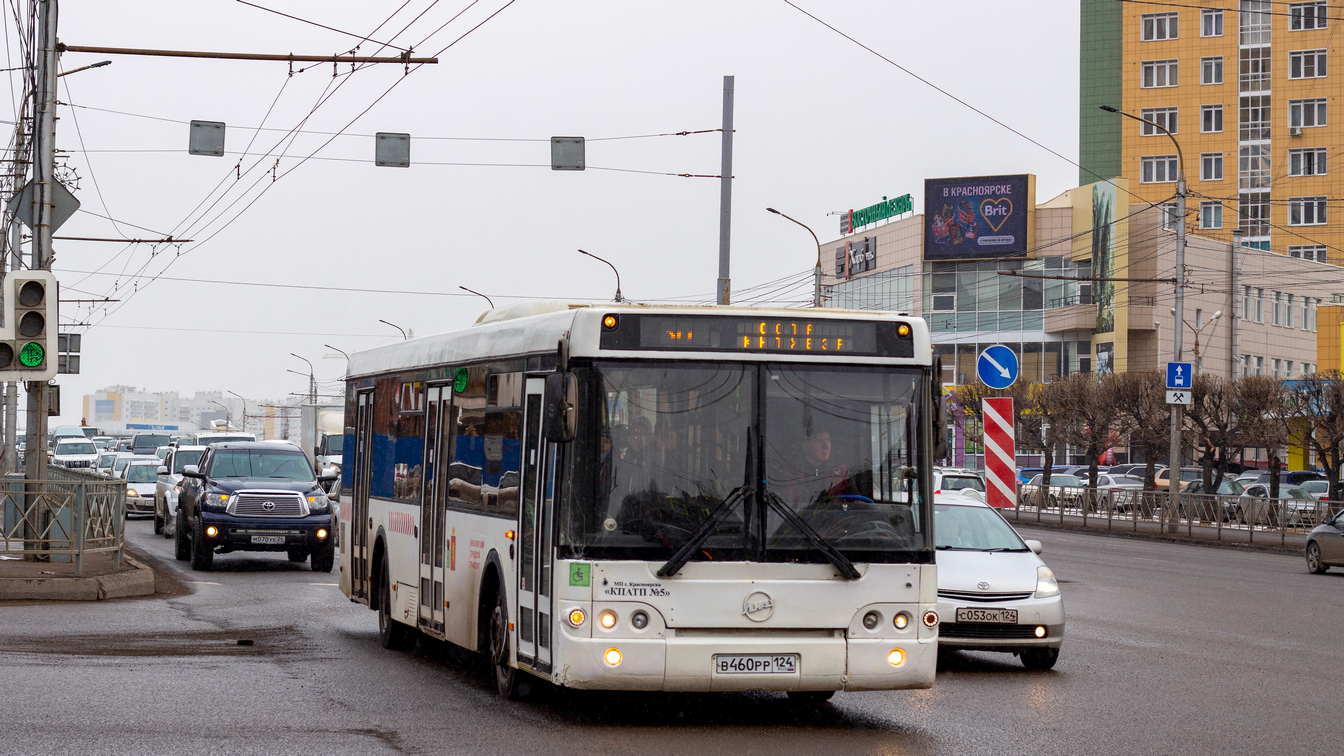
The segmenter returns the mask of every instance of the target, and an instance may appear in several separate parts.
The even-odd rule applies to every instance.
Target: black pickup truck
[[[283,442],[225,442],[208,447],[197,466],[185,466],[176,520],[175,555],[178,560],[190,560],[194,570],[210,570],[214,555],[238,551],[285,551],[293,563],[310,559],[313,571],[331,572],[335,556],[333,506],[322,486],[329,480],[315,476],[311,462],[297,446]]]

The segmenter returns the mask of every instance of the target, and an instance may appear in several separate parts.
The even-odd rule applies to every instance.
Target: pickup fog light
[[[894,649],[889,653],[888,660],[892,666],[899,666],[903,664],[905,657],[903,650],[899,649]]]
[[[206,536],[212,538],[218,535],[218,528],[214,525],[205,527],[205,532]]]
[[[648,626],[649,619],[648,614],[641,610],[640,610],[632,613],[630,620],[632,626],[638,630],[642,630]]]
[[[611,629],[617,624],[617,618],[615,613],[609,610],[605,610],[599,614],[599,622],[604,629]]]
[[[571,610],[568,615],[568,620],[571,625],[576,628],[580,627],[586,620],[586,613],[581,609],[576,608]]]
[[[894,617],[893,621],[894,627],[898,630],[903,630],[908,626],[910,619],[909,615],[904,612],[900,612]]]
[[[1038,638],[1042,638],[1046,637],[1047,633],[1047,628],[1043,626],[1037,626],[1034,631],[1035,636]]]
[[[316,532],[317,539],[321,540],[326,539],[328,535],[328,531],[324,528],[319,528]]]
[[[875,611],[869,611],[864,616],[862,620],[863,626],[870,631],[875,629],[881,624],[881,617],[879,613]]]
[[[618,648],[608,648],[603,655],[604,661],[609,665],[614,667],[620,664],[622,660],[622,655]]]
[[[939,618],[937,612],[933,610],[929,610],[924,613],[923,618],[923,623],[929,627],[933,627],[937,625],[939,621]]]
[[[1060,591],[1057,581],[1051,569],[1044,565],[1037,567],[1038,581],[1035,593],[1035,598],[1045,598],[1059,595]]]

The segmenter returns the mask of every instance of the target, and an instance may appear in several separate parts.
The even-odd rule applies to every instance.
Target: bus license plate
[[[253,535],[251,538],[251,544],[268,545],[283,545],[285,542],[285,536],[281,535]]]
[[[1018,620],[1018,611],[1014,609],[989,609],[962,607],[956,609],[956,622],[1016,624]]]
[[[796,674],[798,657],[795,653],[782,655],[715,655],[714,660],[714,670],[716,674]]]

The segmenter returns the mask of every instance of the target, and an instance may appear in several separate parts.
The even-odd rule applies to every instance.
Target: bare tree
[[[1283,414],[1286,421],[1288,438],[1316,452],[1319,464],[1325,468],[1329,483],[1329,500],[1339,500],[1340,490],[1341,445],[1344,441],[1344,378],[1337,369],[1297,379],[1285,392]],[[1276,482],[1277,474],[1270,478]]]
[[[1047,383],[1030,385],[1027,393],[1033,407],[1035,416],[1033,420],[1042,437],[1043,457],[1042,489],[1047,488],[1050,484],[1054,459],[1054,449],[1064,441],[1067,427],[1072,421],[1068,411],[1067,393],[1061,385],[1062,381],[1057,381]]]
[[[1118,430],[1129,439],[1129,443],[1142,449],[1145,461],[1144,489],[1150,492],[1155,490],[1156,458],[1162,454],[1169,441],[1169,427],[1170,409],[1165,402],[1165,385],[1163,376],[1156,372],[1115,374],[1107,383],[1113,399]]]
[[[1110,388],[1111,375],[1096,377],[1090,374],[1078,373],[1049,384],[1058,394],[1059,402],[1065,422],[1063,433],[1064,440],[1083,449],[1088,465],[1088,486],[1094,489],[1097,485],[1098,465],[1100,456],[1109,446],[1115,421],[1113,392]]]
[[[1228,454],[1238,445],[1241,420],[1241,407],[1237,381],[1220,376],[1200,373],[1193,378],[1191,393],[1191,404],[1184,413],[1187,424],[1193,432],[1202,470],[1202,479],[1205,493],[1215,493],[1227,470]]]

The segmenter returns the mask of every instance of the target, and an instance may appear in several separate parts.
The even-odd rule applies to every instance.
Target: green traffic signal
[[[30,342],[23,345],[20,352],[19,359],[20,363],[25,367],[30,368],[37,368],[43,364],[45,357],[45,349],[42,344],[35,342]]]

